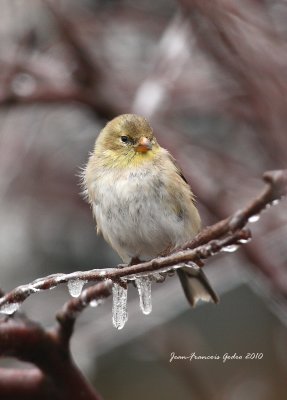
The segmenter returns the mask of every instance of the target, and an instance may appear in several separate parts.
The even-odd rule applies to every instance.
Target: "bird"
[[[94,148],[82,173],[83,192],[92,209],[96,222],[97,230],[118,254],[124,263],[131,265],[140,262],[147,261],[170,252],[194,238],[201,228],[201,220],[195,202],[195,196],[172,155],[165,149],[159,145],[151,127],[149,123],[144,117],[133,114],[124,114],[116,117],[106,124],[97,137]],[[176,270],[186,297],[191,306],[195,306],[199,300],[218,303],[219,299],[201,268],[191,268],[187,264]]]

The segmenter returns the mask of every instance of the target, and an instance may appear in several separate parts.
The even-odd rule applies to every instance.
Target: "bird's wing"
[[[179,178],[188,186],[190,193],[190,197],[193,203],[195,203],[195,196],[192,191],[188,182],[184,175],[182,170],[177,163],[176,159],[169,153],[168,152],[168,157],[170,162],[172,163],[175,168],[175,171]]]
[[[179,222],[184,222],[184,231],[181,231],[178,237],[177,245],[182,244],[180,241],[184,242],[192,238],[199,232],[201,225],[200,217],[195,204],[195,198],[189,185],[183,175],[174,158],[164,149],[160,162],[161,162],[160,166],[161,174],[165,184],[165,189],[167,193],[167,196],[163,196],[163,206],[164,208],[177,216]]]

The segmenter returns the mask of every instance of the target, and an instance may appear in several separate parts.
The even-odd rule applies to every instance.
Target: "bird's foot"
[[[118,264],[118,268],[121,269],[129,266],[129,264]]]
[[[128,266],[137,265],[135,264],[140,264],[142,261],[137,257],[133,257],[130,262]]]

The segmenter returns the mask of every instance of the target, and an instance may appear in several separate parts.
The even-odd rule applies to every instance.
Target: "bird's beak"
[[[135,147],[135,151],[143,153],[145,153],[150,150],[152,149],[152,145],[151,141],[147,138],[145,137],[141,137],[139,141],[137,146]]]

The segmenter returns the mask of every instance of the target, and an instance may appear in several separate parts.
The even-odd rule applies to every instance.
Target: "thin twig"
[[[96,301],[99,305],[102,300],[110,295],[112,291],[112,280],[106,280],[86,289],[81,293],[79,297],[69,300],[57,314],[56,317],[60,325],[59,334],[62,340],[68,342],[72,334],[75,321],[80,312],[82,312],[92,301]]]
[[[100,79],[101,73],[99,68],[92,56],[91,53],[80,39],[79,34],[70,20],[64,14],[60,12],[60,8],[54,4],[54,2],[50,0],[44,0],[47,7],[52,14],[54,18],[57,23],[57,27],[59,31],[66,43],[66,44],[73,54],[78,66],[75,77],[79,84],[85,87],[89,87],[94,86],[99,79]]]

